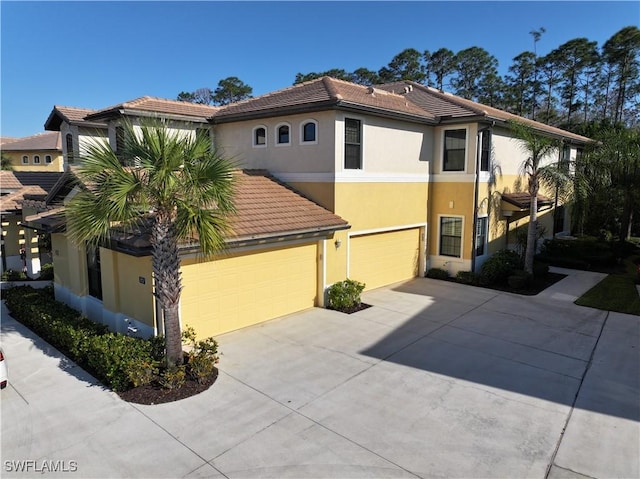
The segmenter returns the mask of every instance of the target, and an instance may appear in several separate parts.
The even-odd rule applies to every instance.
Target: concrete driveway
[[[635,478],[639,476],[640,424],[640,317],[576,307],[572,300],[598,282],[602,275],[567,270],[570,276],[536,297],[523,297],[423,278],[366,293],[363,299],[374,307],[349,315],[317,308],[218,337],[221,348],[220,377],[213,387],[201,395],[170,404],[147,406],[128,404],[98,385],[96,381],[2,311],[2,345],[9,359],[11,385],[2,392],[2,477],[40,477],[57,464],[59,476],[102,477],[272,477],[276,478],[431,477]]]

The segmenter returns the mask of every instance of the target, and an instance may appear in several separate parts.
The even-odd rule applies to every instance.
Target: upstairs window
[[[253,146],[256,147],[266,147],[266,128],[261,126],[259,127],[254,128],[253,133]]]
[[[466,129],[460,129],[458,130],[448,130],[444,132],[444,144],[443,167],[443,171],[448,172],[457,172],[465,170],[466,146]]]
[[[67,162],[69,163],[73,163],[74,161],[74,146],[73,137],[71,133],[66,134],[66,150]]]
[[[27,155],[23,155],[25,156],[22,156],[22,164],[28,164],[29,162],[29,157]]]
[[[281,125],[277,127],[277,136],[276,141],[277,145],[286,145],[290,144],[290,129],[289,125]]]
[[[491,143],[491,131],[483,131],[481,134],[481,150],[480,167],[480,171],[488,172],[490,167]]]
[[[45,162],[46,164],[50,164],[52,163],[52,159],[51,155],[46,155],[45,158]]]
[[[38,155],[34,155],[33,159],[33,163],[36,164],[40,164],[40,156]]]
[[[317,125],[315,121],[309,121],[302,124],[301,131],[301,143],[313,143],[317,142],[316,129],[317,131]]]
[[[362,132],[361,120],[346,118],[345,121],[345,169],[362,169],[362,146],[361,142]]]

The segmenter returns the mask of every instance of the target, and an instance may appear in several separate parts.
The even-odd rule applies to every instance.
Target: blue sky
[[[255,96],[293,84],[296,73],[342,68],[350,72],[362,66],[376,71],[403,49],[434,50],[445,46],[455,52],[473,46],[483,47],[499,60],[501,73],[505,72],[514,56],[533,47],[530,31],[544,26],[546,32],[538,44],[538,53],[543,55],[572,38],[585,37],[601,45],[622,27],[640,24],[640,4],[634,1],[616,2],[416,2],[157,2],[13,2],[4,0],[0,2],[1,25],[1,135],[20,137],[43,131],[43,125],[54,104],[92,108],[100,108],[146,95],[173,99],[181,91],[192,91],[204,85],[214,89],[220,79],[235,75],[251,86]]]

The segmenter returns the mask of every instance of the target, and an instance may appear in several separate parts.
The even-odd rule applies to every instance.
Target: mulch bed
[[[173,389],[167,389],[155,383],[142,386],[118,393],[121,398],[128,402],[147,405],[153,405],[176,401],[196,395],[206,390],[213,385],[218,376],[217,367],[211,376],[201,383],[197,382],[191,378],[187,378],[185,382],[181,387]]]
[[[352,314],[359,311],[364,310],[371,307],[372,306],[364,303],[360,303],[359,305],[350,308],[336,309],[334,310],[339,311],[348,314]]]

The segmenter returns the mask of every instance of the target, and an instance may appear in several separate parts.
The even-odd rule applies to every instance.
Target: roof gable
[[[180,117],[188,117],[195,120],[205,121],[221,108],[216,106],[205,105],[182,101],[157,98],[148,96],[144,96],[136,99],[111,106],[93,112],[85,116],[87,120],[105,119],[111,117],[118,116],[122,114],[131,115],[149,113]]]
[[[6,151],[40,151],[45,150],[62,151],[61,147],[60,132],[45,132],[27,137],[16,139],[2,144],[2,149]]]
[[[244,118],[287,114],[300,111],[336,108],[340,107],[361,109],[373,113],[385,115],[398,115],[426,121],[436,119],[433,115],[399,95],[390,92],[329,77],[322,77],[269,93],[222,107],[213,117],[214,121],[232,121]]]

